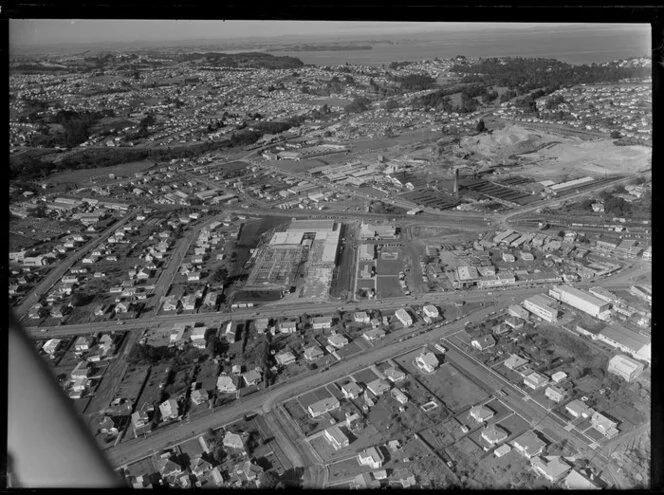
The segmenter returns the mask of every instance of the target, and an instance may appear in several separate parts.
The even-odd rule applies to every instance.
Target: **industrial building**
[[[607,372],[617,375],[630,382],[637,378],[643,371],[644,367],[644,364],[623,355],[616,355],[608,362]]]
[[[555,304],[555,300],[543,294],[538,294],[526,299],[522,303],[525,308],[532,313],[546,321],[553,323],[557,321],[558,311],[554,306]]]
[[[554,298],[560,301],[568,304],[594,317],[602,317],[610,308],[610,304],[594,296],[573,287],[564,285],[565,286],[555,286],[549,290],[549,294]]]

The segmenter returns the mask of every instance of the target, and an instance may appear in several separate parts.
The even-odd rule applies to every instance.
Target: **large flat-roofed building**
[[[651,362],[651,339],[617,324],[612,324],[603,329],[597,336],[598,339],[631,355],[636,359],[643,360],[649,363]]]
[[[364,223],[361,225],[360,236],[361,239],[372,239],[376,238],[383,239],[396,239],[398,236],[394,225],[380,225],[366,224]]]
[[[608,303],[616,302],[619,298],[611,292],[605,288],[600,286],[590,287],[589,292],[590,294]]]
[[[643,372],[644,364],[623,355],[616,355],[609,361],[607,369],[608,372],[619,376],[629,382],[635,379]]]
[[[570,305],[589,314],[594,317],[598,317],[602,313],[608,311],[610,307],[609,303],[576,288],[564,285],[562,286],[555,286],[548,292],[551,296],[560,301]]]
[[[555,300],[543,294],[536,294],[524,300],[522,304],[528,311],[545,320],[552,323],[557,321],[558,311],[554,306],[555,304]]]

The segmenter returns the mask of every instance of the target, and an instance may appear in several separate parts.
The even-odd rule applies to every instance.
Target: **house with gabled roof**
[[[530,430],[517,437],[513,442],[514,448],[521,454],[526,457],[529,458],[539,455],[543,452],[547,444],[541,439],[531,430]]]
[[[559,456],[551,456],[547,457],[537,456],[531,459],[531,466],[536,473],[542,476],[552,483],[556,483],[573,468]]]
[[[469,416],[479,423],[487,421],[492,418],[495,414],[495,412],[489,408],[483,405],[476,405],[470,409]]]
[[[495,424],[491,424],[482,430],[481,437],[488,443],[492,446],[502,442],[508,438],[508,433],[504,429],[500,427]]]
[[[238,389],[237,382],[237,378],[233,377],[223,374],[218,377],[216,387],[217,385],[217,390],[221,393],[236,393]]]

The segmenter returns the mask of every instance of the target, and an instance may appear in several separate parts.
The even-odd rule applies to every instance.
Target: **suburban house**
[[[304,349],[304,356],[307,361],[314,361],[318,359],[324,355],[323,351],[322,350],[319,346],[313,345]]]
[[[560,403],[564,399],[566,395],[566,391],[562,387],[556,386],[548,386],[545,390],[545,396],[556,403]]]
[[[392,388],[390,392],[394,399],[398,401],[400,404],[405,405],[408,401],[408,397],[399,389],[395,387],[396,388]]]
[[[528,363],[529,361],[522,357],[515,354],[511,354],[503,363],[509,370],[514,370]]]
[[[177,419],[179,415],[179,407],[177,401],[174,399],[168,399],[160,404],[159,408],[161,415],[162,421],[168,421],[172,419]]]
[[[132,427],[135,437],[138,437],[139,435],[146,434],[151,432],[151,422],[145,412],[134,411],[131,416],[131,421]]]
[[[517,437],[513,442],[514,448],[522,455],[529,458],[539,455],[543,452],[547,444],[542,440],[531,430],[530,430]]]
[[[369,316],[366,312],[363,311],[359,312],[355,312],[353,316],[353,319],[355,323],[368,324],[370,323],[370,318]]]
[[[358,462],[362,465],[368,466],[374,469],[378,469],[382,466],[384,459],[383,455],[374,447],[370,447],[358,453]]]
[[[338,409],[340,406],[339,400],[334,397],[329,397],[310,404],[307,409],[310,415],[314,418],[318,417],[325,413]]]
[[[207,327],[196,327],[191,330],[190,338],[193,345],[198,348],[204,349],[206,344],[205,336],[206,338]]]
[[[436,318],[439,316],[439,312],[437,307],[433,305],[426,305],[422,308],[424,315],[425,315],[430,318]]]
[[[537,372],[533,372],[524,379],[524,384],[533,390],[537,390],[547,385],[549,381],[547,377]]]
[[[267,318],[260,318],[255,320],[254,321],[254,327],[257,333],[262,334],[268,329],[269,325],[269,319]]]
[[[492,347],[495,346],[495,339],[490,335],[486,335],[472,340],[471,343],[472,346],[481,351],[483,351]]]
[[[76,339],[74,346],[76,354],[77,353],[88,351],[92,342],[93,341],[89,338],[84,336],[81,336]]]
[[[601,489],[600,487],[587,477],[583,475],[576,470],[572,469],[563,481],[562,485],[565,489],[572,490],[582,490],[597,489]]]
[[[415,362],[418,368],[423,371],[427,373],[432,373],[436,370],[440,363],[434,354],[430,352],[425,352],[423,351],[416,357]]]
[[[619,433],[616,422],[610,419],[598,412],[594,412],[590,418],[592,427],[597,431],[604,435],[607,438],[612,438]]]
[[[214,467],[208,462],[201,457],[196,457],[190,464],[190,469],[192,473],[196,478],[201,479],[207,476]]]
[[[395,312],[395,317],[406,327],[412,326],[413,322],[412,318],[410,315],[405,309],[401,308]]]
[[[383,372],[384,376],[391,382],[396,383],[405,379],[407,374],[393,367],[387,369]]]
[[[535,472],[542,476],[552,483],[556,483],[573,468],[568,464],[559,456],[553,456],[547,457],[537,456],[531,460],[531,466]]]
[[[209,397],[207,391],[204,389],[197,389],[193,391],[192,390],[190,398],[193,404],[195,405],[199,405],[204,403],[208,401]]]
[[[491,446],[493,446],[501,442],[502,442],[508,438],[508,433],[503,429],[495,424],[491,424],[482,430],[481,437]]]
[[[378,397],[382,395],[390,389],[390,386],[386,380],[379,378],[368,383],[367,388],[371,393]]]
[[[313,329],[316,330],[326,329],[331,328],[332,322],[332,318],[328,316],[326,317],[315,317],[311,319]]]
[[[333,450],[338,450],[349,445],[349,439],[341,430],[337,425],[334,425],[324,430],[324,436],[328,443],[335,449]]]
[[[363,332],[362,336],[368,341],[372,341],[377,340],[383,338],[386,334],[386,332],[380,328],[373,328],[364,332]]]
[[[278,354],[276,354],[275,359],[278,364],[282,366],[286,366],[295,362],[296,362],[296,358],[294,354],[289,351],[285,351]]]
[[[221,393],[236,393],[238,389],[237,384],[237,378],[223,374],[218,377],[217,382],[217,390]]]
[[[595,411],[589,407],[582,401],[578,399],[575,399],[566,404],[565,409],[572,417],[576,418],[580,417],[586,419],[590,417]]]
[[[295,333],[297,330],[297,326],[296,322],[292,321],[286,321],[279,324],[279,331],[286,334]]]
[[[242,374],[242,378],[243,378],[247,386],[251,386],[256,385],[261,382],[261,374],[258,370],[250,370]]]
[[[227,431],[223,439],[223,446],[227,448],[244,451],[245,449],[244,439],[243,439],[242,435],[228,431]]]
[[[508,444],[504,444],[494,450],[494,456],[499,458],[507,454],[512,450],[510,446]]]
[[[52,356],[53,356],[55,352],[59,346],[62,340],[58,339],[49,339],[42,347],[42,348],[47,355]]]
[[[349,343],[348,339],[344,336],[340,334],[335,334],[330,336],[327,340],[330,345],[338,349],[343,347]]]
[[[471,408],[469,413],[471,418],[473,418],[476,422],[481,423],[487,421],[492,418],[496,414],[491,409],[485,406],[481,405],[476,405]]]
[[[164,299],[163,308],[164,311],[175,311],[177,310],[180,303],[179,299],[176,296],[172,295],[168,296]]]
[[[355,399],[359,397],[363,391],[362,387],[355,382],[351,382],[344,384],[341,388],[343,394],[346,399]]]

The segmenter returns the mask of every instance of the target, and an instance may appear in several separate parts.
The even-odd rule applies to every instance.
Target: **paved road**
[[[13,309],[18,319],[27,314],[31,306],[38,302],[39,298],[53,287],[71,267],[74,263],[111,236],[116,230],[124,225],[129,221],[133,214],[129,212],[120,220],[116,222],[105,230],[101,235],[91,240],[81,248],[59,263],[46,277],[43,281],[38,284],[17,308]]]
[[[429,332],[404,341],[371,350],[363,354],[356,356],[332,366],[329,370],[279,385],[265,391],[258,392],[224,407],[214,414],[194,420],[187,424],[181,424],[155,431],[145,440],[139,439],[131,440],[107,451],[112,464],[118,467],[148,456],[152,452],[180,442],[204,432],[209,428],[229,423],[249,411],[269,412],[277,403],[308,390],[343,377],[353,372],[366,367],[376,362],[385,360],[395,354],[418,348],[427,343],[436,341],[446,335],[463,328],[464,321],[480,321],[487,317],[497,307],[489,306],[456,323],[434,329]]]
[[[45,334],[40,327],[26,327],[26,331],[34,337],[53,337],[70,336],[102,332],[135,330],[160,326],[166,328],[177,323],[197,321],[208,326],[218,326],[222,321],[247,319],[259,315],[265,317],[300,317],[303,313],[303,304],[299,302],[269,305],[258,308],[239,309],[232,312],[212,312],[208,313],[163,315],[127,321],[122,326],[113,321],[60,326],[50,328]],[[355,302],[331,302],[306,304],[306,312],[311,315],[331,313],[339,310],[348,311],[377,309],[383,311],[391,311],[405,306],[420,305],[425,303],[442,304],[456,301],[477,302],[486,302],[489,291],[493,294],[489,299],[503,298],[518,301],[524,297],[545,291],[545,287],[530,287],[518,288],[514,287],[508,291],[486,290],[434,292],[413,296],[407,296],[385,300],[378,300]]]

